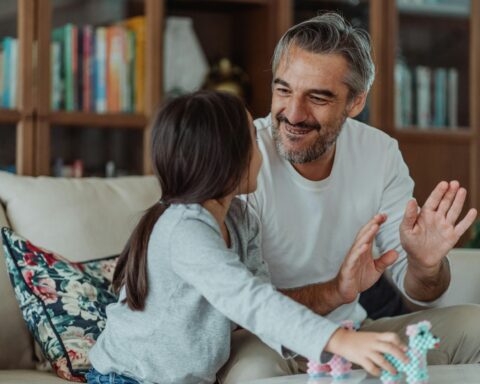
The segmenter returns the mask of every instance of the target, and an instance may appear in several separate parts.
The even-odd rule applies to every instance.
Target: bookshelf
[[[105,176],[105,164],[113,160],[122,174],[136,174],[149,173],[148,143],[149,139],[148,121],[161,99],[161,67],[162,53],[161,28],[163,16],[162,3],[154,0],[134,1],[109,1],[37,0],[36,16],[39,21],[37,33],[38,51],[38,85],[35,103],[37,114],[35,130],[35,175],[50,175],[57,159],[65,159],[67,164],[82,159],[85,176]],[[86,110],[79,105],[74,108],[52,108],[52,58],[50,49],[55,31],[68,24],[80,29],[87,24],[93,28],[108,27],[135,16],[144,16],[145,39],[144,43],[145,57],[143,70],[144,74],[143,94],[144,106],[142,112],[98,112],[93,108]]]
[[[384,21],[378,20],[373,36],[376,54],[380,59],[374,93],[377,111],[384,110],[383,116],[377,115],[376,125],[397,139],[406,162],[415,181],[415,196],[422,203],[439,180],[446,179],[457,179],[468,191],[466,206],[480,207],[480,167],[479,148],[480,122],[478,108],[480,101],[480,80],[477,72],[480,64],[480,2],[476,0],[451,2],[441,0],[412,2],[407,0],[388,1],[374,4],[376,15],[384,14]],[[408,103],[399,91],[398,77],[396,82],[396,66],[400,60],[414,70],[421,65],[430,73],[428,110],[430,114],[429,119],[421,124],[413,118],[409,121],[399,120],[398,111]],[[453,68],[457,75],[455,87],[446,86],[435,76],[440,68]],[[420,104],[425,101],[418,84],[413,77],[413,92],[417,92],[417,100],[413,100],[411,109],[425,109]],[[439,89],[447,100],[442,99]]]
[[[16,173],[30,175],[51,175],[59,157],[69,164],[82,158],[85,176],[104,176],[104,165],[113,159],[123,174],[142,174],[151,173],[148,150],[150,133],[148,122],[156,109],[166,97],[163,90],[164,36],[167,19],[171,16],[191,18],[209,67],[225,56],[246,72],[252,86],[247,102],[252,111],[259,116],[268,113],[270,101],[270,57],[277,40],[290,23],[289,1],[282,0],[56,0],[6,0],[11,3],[9,19],[17,24],[19,47],[19,105],[15,110],[0,109],[0,138],[5,137],[0,146],[0,166],[16,164]],[[59,42],[52,35],[67,24],[79,30],[86,24],[92,25],[94,29],[118,24],[137,15],[145,18],[144,62],[142,66],[144,73],[143,110],[97,112],[96,108],[89,110],[76,103],[74,108],[52,103],[55,91],[56,71],[51,65],[56,63],[51,47]]]
[[[33,27],[31,23],[34,10],[31,2],[27,0],[7,0],[2,3],[0,34],[2,41],[2,105],[0,109],[0,168],[31,175],[34,171],[33,154],[33,137],[34,133],[33,116],[33,104],[32,95],[29,90],[31,79],[31,69],[33,57]],[[15,67],[14,75],[8,72],[4,63],[6,59],[3,47],[3,43],[7,37],[16,39],[16,62],[9,61],[11,67]],[[14,80],[16,84],[8,89],[9,94],[15,87],[16,94],[11,101],[12,105],[5,105],[4,101],[6,85],[6,77]]]

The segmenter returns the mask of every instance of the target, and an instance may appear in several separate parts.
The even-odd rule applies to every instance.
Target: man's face
[[[272,110],[273,136],[279,154],[292,163],[308,163],[321,157],[336,141],[346,117],[359,112],[353,111],[348,100],[349,90],[344,81],[349,70],[347,62],[343,57],[337,54],[319,54],[311,53],[300,48],[292,46],[280,62],[274,77],[272,103]]]

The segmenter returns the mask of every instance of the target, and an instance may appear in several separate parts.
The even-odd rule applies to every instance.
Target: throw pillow
[[[105,309],[108,304],[116,301],[117,297],[112,290],[111,284],[117,256],[80,263],[70,262],[61,256],[37,247],[7,228],[2,228],[2,234],[7,267],[13,287],[23,315],[28,327],[59,377],[72,381],[85,381],[84,375],[91,367],[88,357],[88,352],[105,326],[106,315]]]

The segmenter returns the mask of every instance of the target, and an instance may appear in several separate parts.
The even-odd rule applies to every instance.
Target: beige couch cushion
[[[160,194],[157,180],[152,176],[105,179],[90,178],[82,179],[66,179],[43,177],[22,177],[0,172],[0,200],[6,208],[7,218],[13,230],[40,247],[44,247],[62,255],[72,261],[83,261],[117,254],[121,251],[133,228],[145,209],[159,199]]]
[[[456,248],[449,253],[449,257],[451,269],[451,283],[444,297],[441,301],[440,306],[446,306],[467,303],[480,304],[480,249],[468,249]]]
[[[160,191],[156,179],[152,176],[129,177],[114,179],[62,179],[43,177],[38,178],[17,176],[0,171],[0,202],[5,209],[8,224],[20,235],[30,240],[36,245],[49,249],[73,261],[83,261],[117,254],[121,252],[133,228],[143,212],[160,198]],[[33,345],[20,314],[5,268],[2,250],[0,264],[0,286],[1,290],[0,311],[2,322],[0,329],[0,368],[28,368],[33,366]],[[0,224],[7,225],[5,214],[0,213]]]

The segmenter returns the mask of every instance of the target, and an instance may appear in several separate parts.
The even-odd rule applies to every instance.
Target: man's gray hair
[[[369,33],[360,28],[353,27],[339,13],[327,12],[293,26],[282,36],[275,49],[272,64],[272,68],[274,76],[281,60],[293,45],[309,52],[321,54],[340,54],[346,59],[350,69],[345,81],[350,90],[349,95],[351,99],[364,92],[368,92],[373,82],[375,75],[375,67],[371,55],[371,45]]]

